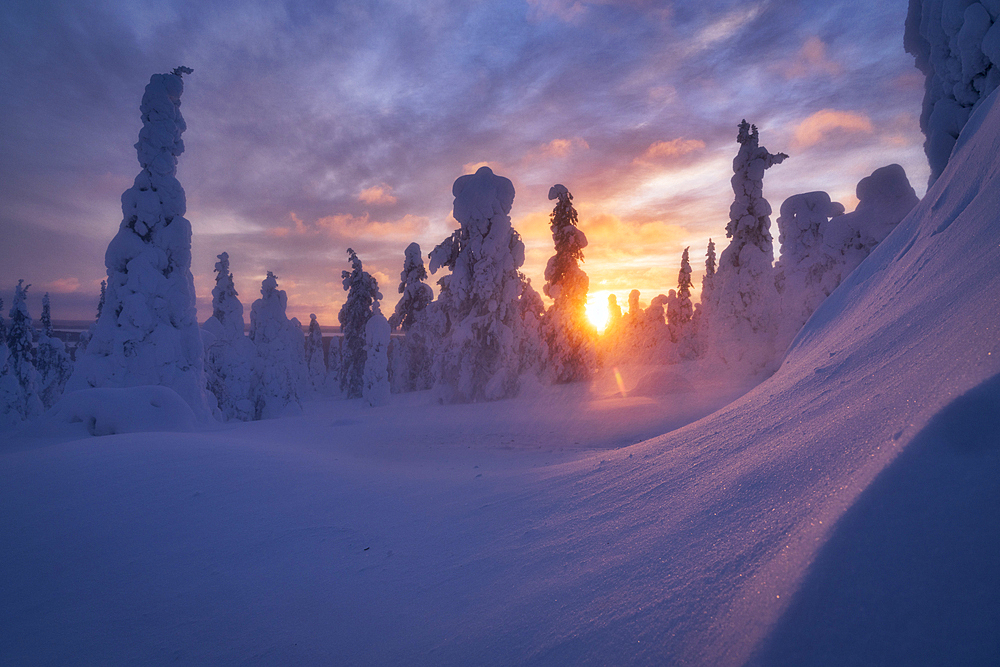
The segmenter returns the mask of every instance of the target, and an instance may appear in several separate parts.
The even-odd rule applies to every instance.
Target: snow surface
[[[389,406],[361,410],[361,400],[308,402],[302,416],[263,422],[225,424],[211,431],[76,438],[26,425],[0,445],[0,653],[9,664],[383,664],[996,665],[1000,660],[1000,573],[994,563],[1000,544],[1000,404],[1000,107],[995,94],[973,113],[944,172],[921,202],[813,314],[774,377],[702,420],[651,438],[713,409],[707,387],[672,395],[670,376],[627,376],[626,388],[646,387],[646,396],[614,394],[615,378],[602,375],[591,389],[571,384],[492,404],[432,405],[428,391],[394,396]]]

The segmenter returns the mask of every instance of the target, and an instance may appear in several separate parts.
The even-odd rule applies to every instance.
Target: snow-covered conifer
[[[326,361],[324,356],[322,331],[315,314],[310,314],[310,322],[305,344],[305,354],[310,386],[314,391],[318,391],[324,387],[326,378]]]
[[[339,312],[338,318],[343,335],[341,366],[341,389],[348,398],[360,398],[363,394],[364,372],[366,355],[365,346],[365,334],[368,321],[372,315],[374,304],[382,298],[376,279],[363,269],[362,263],[353,249],[348,248],[347,253],[352,266],[352,271],[342,271],[343,289],[348,292],[346,301]]]
[[[915,57],[916,65],[926,77],[924,98],[920,124],[926,138],[924,147],[931,168],[930,185],[936,180],[946,166],[960,133],[972,113],[1000,84],[1000,5],[994,0],[975,2],[968,0],[945,2],[941,0],[911,0],[904,33],[904,47]]]
[[[445,329],[434,359],[435,389],[440,401],[463,402],[498,399],[514,395],[518,390],[521,371],[536,366],[539,361],[519,358],[522,337],[531,333],[524,330],[520,300],[526,282],[518,270],[524,261],[524,245],[519,235],[511,226],[509,214],[515,196],[511,180],[494,175],[488,167],[481,167],[475,174],[462,176],[454,184],[454,217],[462,226],[430,253],[430,271],[434,273],[445,266],[452,270],[439,295],[439,318]]]
[[[400,275],[399,292],[402,296],[396,306],[394,314],[388,319],[391,329],[401,328],[406,335],[401,339],[395,339],[392,346],[391,379],[393,391],[402,392],[429,389],[432,383],[431,369],[433,353],[433,342],[426,322],[422,322],[427,308],[433,299],[433,292],[430,286],[423,282],[427,277],[419,245],[412,242],[405,250],[403,270]]]
[[[390,401],[390,387],[388,373],[388,349],[390,338],[390,325],[382,313],[376,300],[373,304],[373,310],[365,326],[365,358],[362,395],[366,402],[373,407],[385,405]]]
[[[205,337],[205,366],[207,387],[217,400],[219,410],[225,419],[246,421],[254,418],[255,414],[253,381],[256,350],[254,345],[245,334],[244,308],[238,297],[230,270],[228,253],[224,252],[217,256],[219,261],[215,264],[216,284],[212,291],[213,297],[213,314],[204,324],[202,329],[210,335]]]
[[[277,289],[277,277],[269,270],[261,285],[261,298],[252,303],[249,338],[256,349],[253,386],[254,392],[254,419],[265,419],[278,417],[290,405],[300,406],[299,391],[305,384],[308,376],[304,356],[304,335],[297,319],[288,319],[286,314],[287,296],[283,290]]]
[[[583,250],[587,245],[586,235],[577,227],[578,215],[572,204],[572,195],[565,186],[558,184],[549,189],[549,199],[558,201],[549,219],[556,253],[548,261],[545,271],[546,283],[542,291],[555,301],[543,317],[542,330],[547,346],[552,376],[557,383],[587,380],[596,366],[595,338],[596,334],[586,315],[586,307],[589,278],[579,265],[583,258]]]
[[[774,282],[772,237],[769,231],[771,208],[763,194],[764,171],[788,157],[784,153],[772,154],[758,144],[758,129],[744,120],[740,123],[737,140],[740,147],[733,164],[734,174],[731,181],[735,197],[730,209],[730,220],[726,229],[731,242],[721,255],[709,306],[710,321],[711,355],[731,367],[738,367],[751,374],[770,368],[776,360],[775,339],[779,319],[778,298]]]
[[[5,397],[9,404],[0,409],[9,414],[16,414],[20,420],[29,419],[42,413],[43,407],[39,394],[41,382],[33,361],[33,338],[32,319],[28,312],[26,301],[28,286],[23,285],[23,280],[18,281],[9,314],[10,322],[6,334],[6,345],[8,352],[6,360],[6,373],[16,380],[17,388],[15,395]]]
[[[55,336],[52,326],[49,294],[45,293],[43,297],[43,308],[40,320],[42,327],[38,340],[35,365],[40,379],[39,392],[43,405],[46,409],[52,406],[61,395],[66,384],[72,372],[72,361],[63,341]]]
[[[122,195],[123,218],[118,232],[109,245],[105,258],[108,277],[106,300],[93,336],[77,363],[66,391],[94,387],[167,386],[181,396],[200,419],[210,418],[203,367],[203,345],[196,317],[195,291],[191,269],[191,225],[185,218],[185,193],[176,178],[177,159],[184,149],[181,133],[187,128],[179,108],[183,85],[181,75],[191,70],[181,67],[170,73],[152,75],[140,105],[143,124],[136,147],[141,169],[132,187]]]

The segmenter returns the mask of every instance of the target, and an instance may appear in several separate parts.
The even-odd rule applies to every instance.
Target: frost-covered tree
[[[244,308],[238,297],[230,270],[228,253],[224,252],[217,256],[219,261],[215,264],[216,284],[213,290],[213,314],[203,325],[203,339],[205,343],[205,365],[207,388],[216,398],[219,410],[224,419],[246,421],[255,418],[254,371],[256,348],[245,334]]]
[[[459,177],[453,185],[454,216],[461,226],[430,253],[430,270],[433,274],[443,267],[451,269],[451,275],[441,282],[442,288],[438,300],[438,317],[444,329],[434,360],[435,390],[440,401],[447,402],[466,402],[498,399],[514,395],[518,390],[521,371],[538,364],[537,360],[521,358],[518,351],[524,348],[521,338],[532,333],[524,328],[520,299],[527,283],[518,270],[524,261],[524,245],[518,233],[512,228],[509,216],[514,197],[514,188],[510,180],[496,175],[487,167],[481,167],[475,174]]]
[[[405,249],[403,270],[400,275],[399,292],[402,296],[396,306],[394,314],[388,320],[391,329],[401,328],[405,334],[405,338],[393,340],[392,353],[392,375],[391,380],[393,391],[402,392],[429,389],[432,383],[431,367],[433,352],[433,342],[425,318],[425,311],[433,299],[433,290],[424,281],[428,277],[421,254],[420,247],[417,243],[412,243]]]
[[[327,370],[326,379],[324,387],[326,392],[332,394],[338,394],[342,391],[341,387],[342,369],[342,350],[343,336],[335,335],[330,338],[327,354]]]
[[[753,374],[770,368],[776,360],[775,340],[779,315],[778,297],[774,283],[772,238],[769,230],[771,209],[763,194],[763,179],[765,170],[787,158],[784,153],[772,154],[759,144],[757,128],[744,120],[740,123],[737,140],[740,147],[733,164],[734,174],[731,181],[735,197],[730,209],[730,220],[726,229],[731,244],[721,254],[710,305],[711,355],[726,365]]]
[[[362,394],[368,405],[375,407],[388,404],[390,397],[390,387],[388,373],[388,349],[390,338],[390,325],[382,313],[376,300],[373,304],[373,310],[365,326],[365,359]]]
[[[326,362],[324,355],[322,331],[315,314],[310,314],[310,322],[305,343],[305,355],[310,387],[315,391],[321,390],[325,384],[327,371]]]
[[[572,203],[572,195],[565,186],[558,184],[549,189],[549,200],[558,200],[550,216],[550,227],[556,252],[548,261],[545,271],[546,283],[542,291],[555,301],[545,314],[542,323],[542,334],[546,342],[551,374],[556,383],[561,383],[588,380],[596,366],[595,332],[586,315],[586,305],[590,279],[579,266],[583,259],[583,250],[588,244],[585,234],[578,227],[578,215]]]
[[[77,358],[85,351],[90,340],[93,336],[95,332],[102,313],[106,297],[107,280],[102,280],[100,286],[100,294],[96,312],[95,321],[89,327],[87,331],[81,332],[77,345],[75,349],[75,354]]]
[[[5,396],[10,403],[2,408],[8,414],[16,413],[20,420],[29,419],[42,413],[43,406],[40,396],[41,382],[33,360],[33,338],[32,319],[29,315],[26,302],[29,285],[23,285],[23,280],[18,281],[9,314],[10,322],[6,332],[6,345],[8,352],[6,363],[6,373],[16,380],[17,388],[14,396]]]
[[[693,284],[692,277],[692,270],[689,259],[689,248],[685,248],[682,254],[681,265],[678,276],[678,291],[677,293],[679,301],[678,307],[679,311],[678,323],[682,325],[690,321],[693,315],[693,304],[691,300],[691,288]]]
[[[926,76],[925,91],[920,123],[926,138],[924,146],[931,168],[930,185],[936,180],[946,165],[961,131],[972,113],[1000,84],[1000,5],[994,0],[975,2],[968,0],[911,0],[904,33],[904,47],[915,57],[916,65]]]
[[[382,298],[376,279],[363,269],[362,263],[353,249],[348,248],[347,254],[353,270],[342,272],[344,290],[348,292],[346,301],[339,311],[338,317],[343,336],[341,366],[340,385],[347,398],[361,398],[363,394],[365,361],[366,357],[365,344],[366,326],[372,315],[375,303]]]
[[[256,350],[253,387],[254,391],[254,419],[265,419],[278,417],[291,405],[300,408],[299,391],[306,383],[308,378],[304,357],[304,336],[299,321],[293,317],[290,321],[286,316],[287,296],[283,290],[277,289],[277,277],[269,270],[261,285],[261,297],[252,304],[249,337]]]
[[[780,255],[775,264],[775,285],[780,296],[781,318],[777,348],[785,348],[812,313],[843,279],[844,255],[839,249],[832,248],[824,242],[824,233],[829,233],[832,219],[845,213],[843,205],[832,201],[826,192],[818,191],[791,196],[783,202],[776,222],[779,230]]]
[[[166,386],[181,396],[200,419],[211,417],[205,387],[202,340],[196,317],[196,300],[191,265],[191,225],[184,217],[186,207],[184,191],[176,178],[177,159],[184,149],[181,133],[187,128],[179,108],[183,85],[181,75],[191,70],[181,67],[170,73],[153,75],[145,90],[140,108],[143,124],[136,147],[141,169],[132,187],[122,195],[123,218],[118,232],[109,245],[105,258],[108,277],[106,300],[97,327],[68,384],[67,391],[92,387]]]
[[[42,327],[39,334],[35,364],[40,379],[39,392],[43,405],[46,409],[52,406],[59,398],[72,372],[72,361],[63,341],[55,336],[51,321],[51,314],[49,294],[45,293],[43,297],[43,308],[40,322]]]

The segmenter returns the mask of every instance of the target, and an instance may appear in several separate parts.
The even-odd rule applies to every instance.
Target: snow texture
[[[771,207],[763,195],[763,178],[766,169],[783,162],[787,154],[771,154],[759,144],[757,128],[743,120],[739,126],[737,141],[740,147],[733,164],[734,175],[731,181],[735,197],[730,209],[730,220],[726,229],[731,242],[721,255],[709,306],[710,320],[709,354],[728,368],[731,373],[755,374],[772,370],[776,362],[775,338],[777,334],[779,311],[772,264],[774,258],[770,225]]]
[[[185,150],[181,135],[187,127],[179,109],[183,85],[181,74],[190,71],[180,67],[173,73],[153,75],[145,90],[140,108],[143,125],[135,145],[141,169],[132,186],[122,194],[123,219],[118,232],[109,245],[105,257],[108,278],[106,301],[93,334],[67,385],[67,392],[90,387],[123,387],[159,384],[173,389],[187,402],[199,419],[210,419],[203,365],[203,346],[196,316],[195,290],[191,270],[191,225],[184,217],[186,207],[184,191],[176,178],[177,158]]]
[[[304,336],[300,323],[296,318],[288,319],[286,314],[287,296],[283,290],[277,289],[277,277],[270,270],[261,285],[261,297],[252,304],[249,338],[256,350],[253,381],[253,419],[268,419],[280,417],[287,412],[301,409],[300,390],[306,386],[308,376],[304,353]]]
[[[904,39],[905,50],[914,56],[917,67],[926,75],[925,92],[920,124],[926,138],[924,146],[931,170],[930,179],[931,184],[939,177],[951,155],[958,137],[970,115],[1000,83],[1000,28],[997,1],[972,2],[968,0],[910,0]]]
[[[207,387],[217,400],[218,408],[223,419],[245,421],[255,419],[254,372],[256,349],[245,333],[244,308],[239,299],[229,267],[229,253],[222,252],[215,266],[216,284],[213,290],[213,314],[203,325],[203,339],[205,343],[205,366]]]
[[[391,330],[388,322],[375,301],[372,313],[365,326],[365,356],[363,395],[365,402],[372,407],[382,406],[388,404],[390,397],[390,386],[388,372],[388,351]]]
[[[171,388],[160,386],[139,386],[126,388],[97,388],[80,390],[66,394],[58,403],[40,419],[36,427],[44,433],[76,426],[80,432],[92,436],[99,436],[132,433],[193,431],[199,423],[189,405]]]
[[[453,214],[461,227],[430,252],[430,271],[435,274],[439,268],[451,268],[451,274],[442,279],[436,314],[444,330],[434,358],[435,393],[440,401],[448,403],[501,399],[515,395],[519,389],[521,371],[538,365],[540,360],[521,357],[519,351],[526,348],[541,349],[541,344],[525,345],[524,337],[536,334],[524,325],[523,314],[531,310],[518,304],[527,282],[518,270],[524,261],[524,245],[518,233],[512,228],[509,215],[514,197],[514,187],[509,179],[494,175],[489,167],[481,167],[475,174],[458,177],[453,186],[454,203]]]
[[[546,342],[549,371],[555,382],[562,383],[588,380],[596,368],[596,333],[586,314],[587,295],[589,288],[589,277],[579,266],[583,259],[583,251],[588,242],[584,232],[578,228],[578,215],[572,203],[572,195],[565,186],[558,184],[549,189],[549,200],[559,200],[549,218],[556,253],[548,260],[544,275],[546,283],[542,291],[555,301],[542,318],[542,334]]]
[[[681,428],[640,429],[690,397],[683,391],[660,401],[561,384],[544,394],[484,405],[428,406],[425,394],[397,395],[398,410],[358,410],[349,400],[317,403],[300,417],[189,434],[145,434],[80,439],[21,434],[0,447],[0,530],[0,579],[0,655],[13,664],[298,663],[453,665],[485,664],[788,665],[996,665],[1000,551],[1000,447],[996,438],[1000,408],[1000,107],[994,97],[974,113],[948,166],[922,201],[812,315],[776,374],[739,399]],[[651,394],[686,382],[662,369],[621,386]]]

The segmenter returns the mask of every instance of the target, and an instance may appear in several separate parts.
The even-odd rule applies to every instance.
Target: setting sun
[[[586,311],[587,317],[596,329],[598,333],[603,334],[608,324],[609,314],[606,301],[606,297],[602,298],[599,294],[592,293],[588,295],[588,301],[586,305]]]

